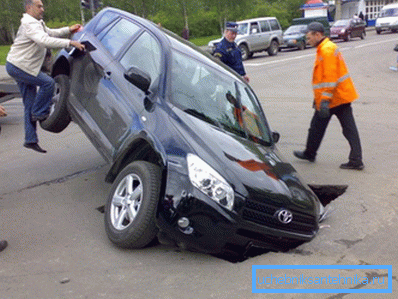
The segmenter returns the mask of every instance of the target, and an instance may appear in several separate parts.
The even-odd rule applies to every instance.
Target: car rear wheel
[[[271,42],[270,46],[267,51],[269,55],[269,56],[273,56],[277,55],[279,46],[278,44],[279,43],[274,40],[272,41]]]
[[[239,45],[239,48],[241,52],[242,56],[242,60],[246,60],[252,56],[252,55],[249,50],[247,46],[243,44]]]
[[[155,222],[155,215],[159,199],[161,176],[160,168],[153,164],[143,161],[136,161],[126,166],[117,177],[111,189],[105,208],[105,227],[108,237],[113,243],[122,248],[141,248],[147,246],[155,238],[158,231]]]
[[[48,118],[40,122],[40,126],[45,130],[55,133],[59,133],[65,129],[71,121],[71,118],[68,112],[67,107],[67,100],[69,95],[70,85],[68,76],[61,74],[54,78],[55,82],[55,86],[54,93],[52,99],[52,104],[50,107],[50,113]]]

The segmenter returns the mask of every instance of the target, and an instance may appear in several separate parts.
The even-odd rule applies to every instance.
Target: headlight
[[[187,160],[189,176],[190,180],[193,185],[220,205],[228,209],[228,210],[232,210],[234,201],[234,193],[232,187],[226,182],[224,178],[220,175],[211,167],[197,156],[192,154],[187,154]]]
[[[341,33],[345,33],[345,31],[347,30],[343,29],[342,28]]]

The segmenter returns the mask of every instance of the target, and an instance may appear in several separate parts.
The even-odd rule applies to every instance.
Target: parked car
[[[235,40],[242,53],[242,59],[245,60],[253,56],[255,52],[267,51],[270,56],[277,55],[279,48],[283,41],[282,36],[282,30],[278,20],[274,17],[266,17],[260,18],[238,21],[238,33]],[[213,53],[217,45],[222,39],[222,38],[208,42],[208,46],[210,53]]]
[[[299,25],[293,25],[286,29],[286,30],[283,34],[283,44],[279,47],[284,48],[297,48],[301,50],[305,49],[307,45],[306,36],[307,25],[305,24],[301,24]]]
[[[346,41],[348,41],[352,38],[357,37],[361,37],[359,38],[364,39],[366,34],[365,27],[366,29],[366,23],[362,20],[358,18],[359,19],[345,19],[336,21],[332,26],[330,30],[330,38],[333,39],[342,39]]]
[[[398,3],[394,3],[392,4],[384,5],[380,12],[380,14],[375,23],[375,27],[377,34],[379,34],[383,31],[389,31],[394,32],[394,33],[398,31]]]
[[[316,16],[314,17],[308,17],[296,18],[292,20],[292,24],[290,25],[298,25],[303,24],[307,25],[311,23],[312,22],[319,22],[322,24],[323,24],[325,30],[324,34],[329,37],[330,35],[330,26],[328,18],[325,16]]]
[[[97,14],[73,39],[79,40],[86,45],[86,52],[66,48],[58,53],[51,73],[57,83],[50,118],[40,123],[44,129],[54,132],[63,131],[71,120],[77,123],[110,166],[106,179],[112,185],[105,207],[105,229],[110,240],[117,245],[126,248],[143,248],[157,236],[162,241],[172,241],[185,248],[211,253],[232,252],[242,254],[254,247],[272,250],[287,250],[311,239],[316,235],[322,207],[316,195],[303,181],[293,167],[282,158],[276,146],[279,135],[271,130],[256,95],[249,85],[223,64],[195,46],[147,20],[117,9],[107,8]]]

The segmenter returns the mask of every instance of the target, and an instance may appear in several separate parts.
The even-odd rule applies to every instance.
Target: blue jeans
[[[37,143],[38,139],[36,131],[36,122],[32,122],[32,116],[42,116],[48,114],[54,92],[55,82],[50,76],[43,72],[40,72],[37,77],[31,75],[23,71],[9,62],[6,62],[6,69],[9,75],[15,79],[22,95],[24,107],[25,137],[25,143]],[[38,93],[37,91],[37,87],[39,87]]]

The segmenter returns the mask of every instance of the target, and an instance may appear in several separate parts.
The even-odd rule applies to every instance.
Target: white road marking
[[[315,52],[310,54],[303,55],[282,59],[259,63],[244,63],[245,66],[252,66],[252,67],[268,65],[273,64],[290,61],[304,58],[308,57],[315,56]],[[373,42],[356,46],[352,47],[348,47],[340,48],[340,51],[344,51],[349,50],[361,48],[369,46],[373,46],[379,44],[391,42],[393,41],[396,42],[396,38],[392,39],[375,42]]]

